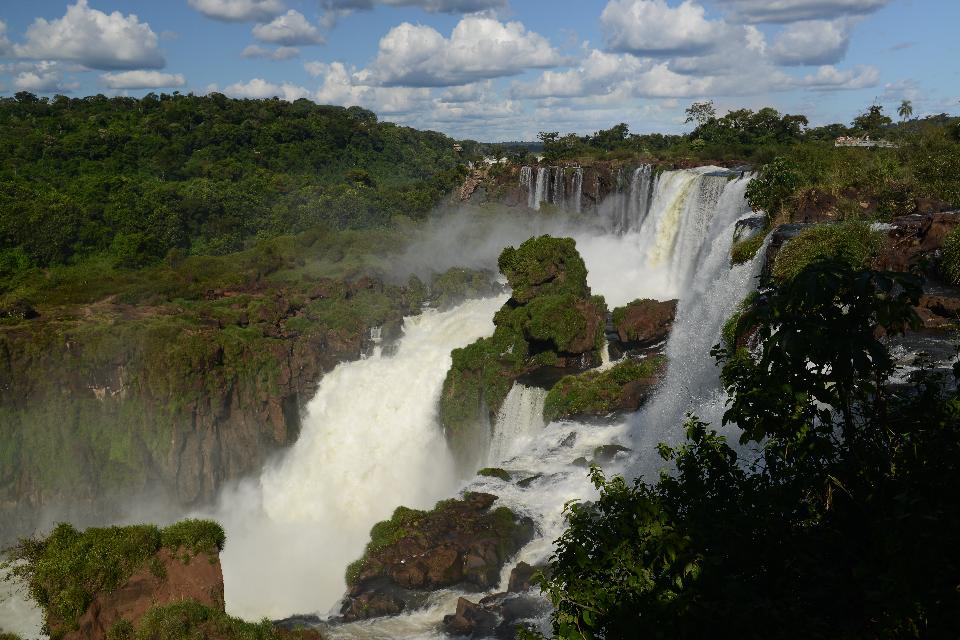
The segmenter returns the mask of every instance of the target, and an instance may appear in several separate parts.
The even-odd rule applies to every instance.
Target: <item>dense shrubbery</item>
[[[742,428],[740,454],[693,416],[687,423],[687,442],[676,448],[662,446],[661,454],[676,467],[653,484],[592,474],[601,496],[597,502],[569,507],[569,529],[561,538],[544,587],[555,605],[554,632],[564,638],[656,637],[673,638],[724,636],[748,638],[887,638],[956,637],[960,631],[958,592],[960,509],[951,488],[960,483],[960,400],[941,374],[922,367],[905,386],[888,383],[894,368],[877,328],[893,334],[917,322],[912,308],[921,292],[914,276],[856,270],[843,263],[817,262],[789,281],[761,292],[739,320],[731,343],[747,337],[756,348],[716,348],[730,400],[724,420]]]
[[[186,520],[161,529],[154,525],[96,528],[79,531],[69,524],[60,524],[45,539],[24,539],[10,551],[10,561],[4,564],[11,578],[23,581],[31,598],[43,609],[47,623],[55,620],[58,629],[69,630],[86,610],[96,593],[112,591],[120,586],[162,548],[173,550],[183,549],[190,553],[216,553],[222,550],[225,539],[224,531],[217,523],[198,520]]]
[[[135,268],[158,260],[174,247],[193,254],[224,254],[248,247],[255,239],[296,232],[320,223],[337,228],[382,227],[398,214],[416,218],[428,212],[452,187],[462,172],[448,136],[378,122],[374,114],[359,108],[320,106],[306,100],[235,100],[220,96],[148,95],[142,99],[96,96],[75,100],[60,96],[50,100],[22,93],[15,98],[0,99],[0,277],[12,267],[56,265],[94,254],[108,255],[119,268]]]

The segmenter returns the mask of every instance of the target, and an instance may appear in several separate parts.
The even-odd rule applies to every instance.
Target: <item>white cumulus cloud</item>
[[[484,16],[472,15],[461,18],[448,39],[430,26],[403,23],[393,28],[380,40],[378,55],[370,67],[359,73],[359,82],[372,85],[422,87],[460,85],[486,79],[519,74],[526,69],[551,67],[563,62],[563,58],[544,37],[527,29],[519,22],[503,22]]]
[[[403,114],[423,109],[432,96],[430,90],[425,88],[393,87],[376,87],[357,84],[356,74],[352,73],[340,62],[327,63],[317,62],[309,62],[303,66],[313,76],[322,78],[322,83],[314,96],[318,103],[333,104],[344,106],[361,106],[383,114]]]
[[[783,65],[826,65],[836,63],[843,59],[848,49],[850,38],[850,24],[848,20],[841,19],[830,21],[802,21],[791,24],[775,39],[770,50],[774,62]]]
[[[665,0],[610,0],[601,14],[601,22],[608,48],[614,51],[650,56],[695,55],[707,52],[716,46],[724,31],[724,25],[720,22],[707,20],[703,7],[690,0],[685,0],[676,7],[670,7]]]
[[[243,22],[254,21],[261,22],[266,21],[283,12],[285,8],[283,0],[189,0],[189,5],[204,15],[217,20],[235,22]]]
[[[102,74],[100,78],[103,85],[111,89],[152,89],[170,87],[181,87],[186,84],[185,77],[181,74],[162,73],[157,71],[134,70],[122,72]]]
[[[848,70],[840,70],[830,65],[824,65],[819,68],[816,73],[807,75],[797,82],[798,86],[817,91],[829,91],[862,89],[877,85],[880,75],[878,69],[872,66],[858,66]]]
[[[253,28],[253,36],[261,41],[276,44],[290,46],[323,44],[325,40],[317,27],[309,22],[304,15],[297,11],[292,9],[277,17],[267,24],[259,24]]]
[[[295,47],[283,46],[272,49],[256,45],[249,45],[242,51],[241,56],[245,58],[261,58],[276,61],[281,61],[291,59],[299,56],[299,50]]]
[[[808,20],[837,18],[842,16],[861,15],[873,12],[887,5],[890,0],[718,0],[731,8],[738,19],[756,23],[781,23]]]
[[[125,16],[118,11],[108,14],[89,7],[87,0],[77,0],[76,4],[68,6],[64,17],[49,21],[38,17],[27,30],[25,43],[14,45],[14,53],[22,58],[73,61],[90,68],[108,70],[138,68],[163,68],[165,61],[158,47],[158,38],[147,23],[141,23],[136,15],[130,14]]]
[[[223,92],[228,95],[240,98],[253,98],[260,99],[278,97],[288,101],[294,101],[301,98],[308,98],[312,95],[306,88],[285,82],[281,84],[272,83],[260,78],[255,78],[245,83],[235,83],[226,87]]]
[[[321,4],[329,10],[372,10],[376,5],[397,6],[418,7],[428,12],[435,13],[472,13],[487,10],[504,8],[507,0],[326,0]]]
[[[37,63],[20,63],[13,65],[6,65],[8,70],[15,71],[14,86],[17,90],[39,93],[69,93],[79,88],[79,83],[75,81],[64,81],[62,73],[62,65],[54,61],[41,61]]]

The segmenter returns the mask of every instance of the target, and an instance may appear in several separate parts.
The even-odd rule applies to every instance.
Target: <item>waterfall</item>
[[[487,460],[490,466],[499,465],[523,449],[526,444],[544,428],[543,409],[547,391],[537,387],[530,387],[515,383],[508,394],[497,416]]]
[[[677,315],[667,346],[668,368],[661,392],[633,420],[636,449],[649,455],[641,455],[637,468],[649,481],[663,463],[649,448],[660,442],[676,443],[683,439],[682,423],[686,412],[691,411],[720,431],[725,395],[719,383],[719,370],[709,353],[712,346],[720,341],[722,326],[746,295],[755,287],[762,264],[763,248],[751,262],[730,267],[729,254],[736,222],[750,213],[743,195],[751,176],[724,182],[718,196],[715,183],[697,189],[696,201],[686,208],[696,221],[685,225],[677,247],[691,247],[693,237],[700,238],[695,250],[684,249],[689,261],[683,268],[687,279],[680,285],[678,277],[671,277],[673,284],[681,287]],[[714,205],[706,227],[699,219],[700,205],[713,201]],[[735,430],[727,429],[731,443],[736,444]]]
[[[561,208],[565,208],[565,192],[564,171],[564,167],[557,167],[553,169],[554,174],[552,187],[551,202],[555,205]]]
[[[528,207],[533,209],[534,203],[534,192],[532,170],[531,166],[523,166],[520,170],[520,186],[525,187],[528,195]]]
[[[211,516],[223,522],[231,538],[222,556],[227,604],[231,613],[253,619],[265,616],[277,618],[296,612],[324,611],[335,604],[344,591],[344,571],[348,563],[360,556],[373,523],[388,517],[398,505],[423,508],[456,492],[457,476],[436,416],[439,393],[450,362],[450,351],[491,333],[493,312],[506,300],[502,297],[470,301],[445,313],[430,310],[404,321],[404,335],[391,358],[376,352],[367,359],[341,364],[321,379],[317,393],[309,404],[299,440],[274,464],[267,467],[258,479],[224,492],[219,508]]]
[[[534,210],[539,210],[542,202],[548,201],[549,195],[550,169],[547,167],[538,167],[536,175],[536,183],[533,202],[531,206]]]
[[[652,165],[646,164],[639,167],[633,171],[631,179],[624,223],[622,228],[622,232],[640,228],[649,210],[653,193],[652,184]]]
[[[573,187],[574,209],[576,213],[580,213],[581,211],[583,173],[583,169],[580,167],[576,167],[573,177]]]

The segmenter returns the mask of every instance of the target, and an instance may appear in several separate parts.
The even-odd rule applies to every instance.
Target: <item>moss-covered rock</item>
[[[869,224],[856,221],[834,224],[813,225],[802,230],[794,237],[786,241],[777,253],[772,271],[773,278],[781,282],[791,279],[816,260],[833,259],[848,263],[855,268],[867,268],[884,247],[884,234],[871,229]]]
[[[607,307],[601,296],[591,296],[586,281],[586,270],[573,239],[542,236],[527,240],[517,248],[507,248],[501,253],[499,265],[513,289],[512,298],[494,315],[495,334],[452,352],[452,365],[444,383],[440,404],[440,416],[450,445],[462,469],[474,468],[483,456],[490,437],[490,425],[516,378],[545,368],[576,370],[599,363]]]
[[[524,304],[541,295],[570,294],[577,298],[587,298],[590,294],[586,281],[587,271],[584,263],[576,248],[576,242],[571,238],[557,238],[545,235],[527,240],[516,249],[509,247],[502,252],[498,261],[499,270],[506,276],[513,293],[512,297],[520,304]]]
[[[612,310],[612,323],[617,335],[616,349],[621,352],[646,350],[666,340],[672,328],[677,306],[678,300],[661,301],[650,299],[639,299]]]
[[[497,478],[506,482],[511,481],[511,476],[509,472],[501,468],[496,468],[486,467],[481,469],[477,472],[477,476]]]
[[[173,604],[155,606],[146,612],[137,625],[122,621],[112,626],[107,635],[107,640],[293,640],[322,640],[319,631],[305,629],[291,630],[280,629],[266,620],[252,623],[227,615],[223,610],[205,605],[194,600],[184,600]]]
[[[492,508],[497,496],[481,493],[468,493],[461,499],[443,500],[428,512],[398,507],[390,520],[376,524],[371,531],[371,540],[361,558],[349,566],[346,577],[349,589],[342,611],[345,619],[354,620],[398,613],[422,601],[424,592],[457,585],[467,588],[487,589],[496,585],[503,564],[533,537],[533,522],[528,518],[519,516],[506,507]]]
[[[182,596],[187,589],[170,574],[170,561],[188,564],[193,557],[202,555],[210,559],[209,563],[200,562],[201,579],[192,581],[203,583],[200,596],[214,599],[210,602],[222,606],[222,578],[217,557],[225,542],[224,530],[217,523],[201,520],[186,520],[162,529],[154,525],[96,528],[80,531],[68,524],[60,524],[44,539],[24,539],[11,550],[10,573],[25,584],[28,594],[43,609],[45,624],[52,638],[86,637],[105,618],[115,620],[120,613],[111,610],[109,595],[122,588],[135,573],[142,572],[146,578],[128,589],[122,599],[126,615],[136,610],[135,603],[138,597],[148,604],[162,598],[158,592],[160,583],[178,582],[172,589]],[[202,566],[216,562],[215,570]]]
[[[602,416],[618,411],[636,410],[645,402],[664,370],[665,360],[664,356],[652,356],[642,360],[625,359],[606,371],[591,371],[564,377],[548,392],[544,405],[544,417],[547,421],[590,416]]]

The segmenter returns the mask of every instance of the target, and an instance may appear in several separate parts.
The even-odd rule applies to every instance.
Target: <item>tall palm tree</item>
[[[912,101],[904,99],[898,109],[898,115],[904,120],[908,119],[913,113]]]

